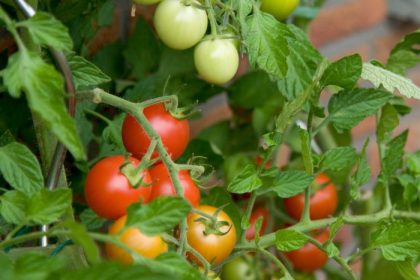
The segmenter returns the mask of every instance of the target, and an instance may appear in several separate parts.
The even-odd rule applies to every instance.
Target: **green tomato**
[[[236,47],[232,39],[211,39],[203,41],[196,46],[194,53],[194,60],[196,68],[200,76],[205,80],[211,83],[218,84],[224,84],[233,78],[237,71],[239,64],[239,55]]]
[[[256,269],[251,266],[249,262],[249,260],[247,260],[243,257],[237,257],[230,262],[225,264],[222,269],[221,275],[221,279],[224,280],[254,280],[258,279],[257,273]]]
[[[198,43],[203,37],[207,29],[208,19],[205,10],[197,8],[192,5],[187,6],[180,0],[164,0],[157,7],[154,17],[154,22],[157,33],[163,42],[168,46],[174,49],[181,50],[187,49]],[[195,4],[200,5],[200,3],[195,0]]]
[[[263,11],[271,14],[279,20],[283,20],[285,19],[295,10],[299,3],[299,0],[261,0],[261,10]]]
[[[134,0],[135,3],[143,5],[152,5],[157,3],[161,1],[162,0]]]

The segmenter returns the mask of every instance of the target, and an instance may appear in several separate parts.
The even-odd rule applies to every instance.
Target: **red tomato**
[[[133,228],[129,227],[122,233],[120,237],[120,241],[124,243],[129,247],[141,255],[147,258],[154,258],[163,253],[168,252],[168,246],[159,235],[153,236],[149,236],[144,234],[137,228]],[[106,243],[105,246],[105,251],[108,258],[114,260],[118,261],[124,264],[131,264],[133,260],[130,254],[123,249],[114,244]],[[110,235],[118,234],[125,224],[127,216],[124,216],[120,218],[110,227],[109,232]]]
[[[328,260],[328,255],[324,252],[311,243],[307,243],[305,246],[297,250],[285,253],[286,257],[290,260],[296,270],[307,272],[312,272],[324,266]],[[328,240],[329,236],[329,231],[324,229],[319,235],[314,238],[322,244]]]
[[[156,165],[150,169],[150,173],[153,181],[153,185],[151,195],[151,200],[161,196],[170,195],[176,195],[175,189],[170,177],[170,175],[166,167],[163,163],[161,163]],[[189,170],[181,170],[178,174],[182,186],[184,190],[184,196],[190,203],[194,207],[198,207],[200,202],[200,191],[192,179],[188,171]]]
[[[310,201],[310,215],[311,219],[320,219],[325,218],[333,214],[337,207],[338,201],[336,187],[326,175],[320,174],[315,178],[315,182],[320,185],[327,184],[324,188],[317,190],[314,195],[311,196]],[[284,202],[285,208],[288,214],[295,219],[298,220],[300,219],[303,212],[304,206],[304,193],[285,199]]]
[[[250,222],[251,226],[247,229],[246,234],[246,240],[250,240],[254,239],[255,235],[255,226],[257,221],[260,216],[262,217],[262,223],[261,228],[259,232],[260,236],[263,235],[267,227],[268,218],[269,214],[267,210],[263,207],[259,207],[254,210],[253,211],[250,217]]]
[[[163,103],[159,103],[150,106],[144,109],[144,114],[150,123],[154,130],[158,133],[162,140],[163,144],[173,160],[176,160],[184,152],[189,140],[189,125],[187,120],[179,120],[174,117],[168,112],[167,112]],[[132,153],[136,158],[140,159],[145,155],[150,144],[150,139],[144,130],[132,115],[127,115],[122,126],[122,136],[124,145],[128,152]],[[151,158],[155,158],[159,155],[155,150]]]
[[[258,166],[262,164],[263,160],[263,158],[261,156],[257,155],[255,160],[257,165],[258,165]],[[264,167],[267,169],[271,167],[272,165],[273,164],[269,161],[267,162],[266,163]]]
[[[125,156],[111,156],[106,158],[105,158],[95,164],[88,174],[85,185],[85,194],[86,200],[90,208],[97,214],[102,217],[109,219],[116,219],[126,214],[126,210],[128,206],[141,200],[145,203],[149,201],[152,188],[151,186],[134,188],[133,187],[123,173],[120,172],[120,167],[125,161]],[[151,184],[152,182],[149,172],[145,169],[142,175],[144,184]],[[134,166],[137,166],[140,162],[136,159],[131,157],[129,159]]]

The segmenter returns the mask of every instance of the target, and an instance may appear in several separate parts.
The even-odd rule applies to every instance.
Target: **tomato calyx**
[[[228,234],[232,227],[232,226],[229,222],[225,221],[213,221],[213,219],[205,218],[207,217],[203,217],[195,220],[195,222],[197,222],[202,223],[205,227],[203,234],[206,236],[214,234],[214,235],[221,236]],[[222,228],[228,226],[229,226],[228,230],[222,230]]]
[[[124,162],[123,163],[120,167],[120,171],[127,179],[134,189],[136,189],[140,187],[149,187],[153,184],[144,182],[144,172],[142,172],[148,169],[148,168],[158,161],[158,159],[149,160],[151,159],[144,160],[144,158],[138,166],[133,165],[127,157],[126,157]]]

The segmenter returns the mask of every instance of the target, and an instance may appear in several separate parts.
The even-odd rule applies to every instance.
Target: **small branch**
[[[218,34],[217,24],[214,11],[211,2],[211,0],[205,0],[206,5],[206,9],[210,24],[211,29],[211,33],[213,37],[216,37]]]
[[[257,195],[258,194],[254,191],[253,191],[250,198],[248,202],[247,208],[245,214],[246,220],[249,221],[256,199]],[[246,241],[246,233],[247,229],[243,229],[242,232],[241,237],[242,241]],[[263,166],[264,162],[263,164],[260,166]]]
[[[260,247],[257,251],[259,252],[270,260],[274,262],[282,271],[283,272],[286,279],[293,279],[293,278],[285,266],[278,258],[273,255],[268,251],[261,248]]]

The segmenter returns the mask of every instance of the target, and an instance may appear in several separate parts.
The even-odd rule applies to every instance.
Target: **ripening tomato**
[[[267,210],[263,207],[258,207],[252,211],[250,218],[250,222],[251,226],[247,229],[246,234],[246,238],[247,240],[251,240],[255,238],[255,229],[256,223],[259,217],[262,217],[262,222],[261,227],[259,232],[260,236],[264,233],[267,227],[267,225],[269,214]]]
[[[147,258],[154,258],[163,253],[168,252],[168,246],[160,236],[149,236],[144,234],[137,228],[133,228],[129,227],[120,235],[120,240],[129,247],[141,255]],[[105,251],[108,258],[114,260],[118,261],[124,264],[131,264],[133,260],[130,254],[125,250],[121,248],[114,244],[106,243],[105,246]],[[112,235],[117,234],[124,227],[126,220],[127,216],[124,216],[115,221],[115,223],[109,228],[109,234]]]
[[[171,48],[181,50],[190,48],[199,42],[203,37],[207,29],[208,21],[206,10],[195,7],[194,5],[201,5],[198,1],[192,0],[189,5],[186,1],[176,0],[164,0],[157,7],[154,17],[154,24],[158,35],[165,44]]]
[[[336,188],[329,178],[324,174],[320,174],[315,178],[315,182],[320,185],[328,184],[326,186],[320,189],[316,190],[314,194],[310,197],[310,219],[322,219],[334,214],[337,207],[338,201]],[[290,216],[297,220],[300,219],[304,209],[304,194],[302,193],[284,200],[284,203],[286,211]]]
[[[280,0],[282,1],[276,0],[261,0],[261,10],[268,13],[272,14],[275,17],[280,20],[284,20],[285,19],[295,10],[299,3],[299,0]]]
[[[219,233],[216,233],[214,228],[207,228],[204,222],[197,220],[203,217],[198,214],[194,213],[189,214],[187,221],[188,228],[187,235],[187,240],[190,246],[196,250],[208,261],[213,264],[219,263],[229,256],[233,249],[236,243],[236,229],[231,219],[224,211],[220,211],[217,216],[217,222],[225,221],[229,225],[224,225],[218,228]],[[206,205],[200,205],[197,209],[210,215],[214,215],[218,208]]]
[[[94,165],[92,169],[88,173],[85,184],[85,194],[86,200],[90,208],[99,216],[109,219],[116,219],[126,214],[126,209],[133,203],[141,202],[148,203],[150,196],[152,187],[150,185],[152,182],[149,172],[145,169],[141,175],[143,181],[146,186],[133,187],[125,176],[120,170],[121,165],[125,162],[125,156],[111,156],[103,159]],[[137,159],[130,157],[129,160],[135,166],[140,165]]]
[[[143,5],[152,5],[157,3],[161,1],[162,0],[134,0],[135,3]]]
[[[294,269],[305,272],[312,272],[323,267],[328,260],[328,255],[324,252],[311,243],[307,243],[305,246],[297,250],[285,253],[286,257],[290,260],[293,265]],[[314,238],[322,244],[328,240],[329,236],[329,230],[323,230],[319,235]]]
[[[196,68],[200,76],[205,80],[211,83],[218,84],[223,84],[231,80],[237,72],[239,64],[239,55],[233,40],[216,38],[217,39],[212,39],[204,40],[195,47],[194,54],[194,60]]]
[[[173,160],[176,160],[184,152],[189,140],[189,125],[187,120],[179,120],[172,116],[165,108],[164,103],[158,103],[153,105],[149,106],[144,109],[144,114],[150,123],[154,130],[158,133],[162,140],[163,144]],[[122,131],[122,136],[124,145],[128,152],[132,153],[136,158],[141,159],[146,153],[150,144],[150,139],[144,130],[133,116],[128,114],[123,122]],[[156,158],[158,154],[155,150],[152,155],[152,158]]]
[[[259,272],[256,268],[251,265],[250,260],[246,259],[245,256],[240,256],[225,264],[222,269],[221,276],[222,280],[255,280],[260,279],[258,272]]]
[[[170,177],[170,175],[166,167],[163,163],[161,163],[154,166],[150,169],[150,173],[152,178],[153,184],[151,195],[150,199],[152,200],[158,197],[168,195],[176,195],[175,189]],[[181,170],[178,174],[182,186],[184,190],[184,196],[189,203],[194,207],[198,207],[200,202],[200,191],[192,179],[188,171],[189,170]]]

